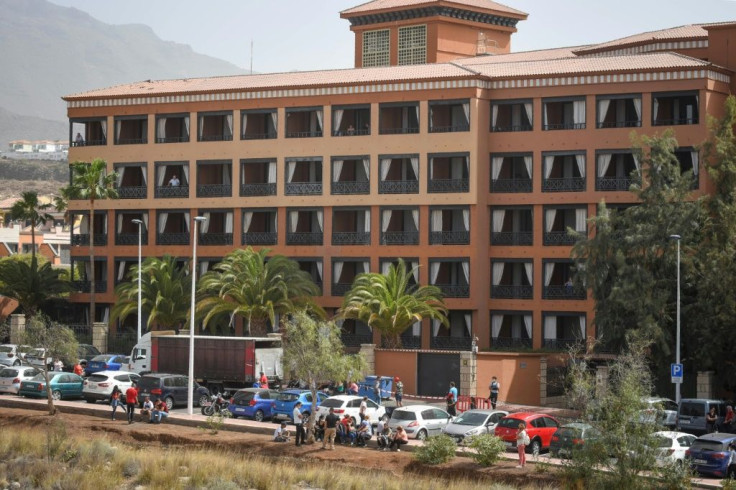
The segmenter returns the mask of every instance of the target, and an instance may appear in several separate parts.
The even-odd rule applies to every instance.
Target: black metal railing
[[[197,197],[230,197],[232,194],[232,184],[201,184],[197,186]]]
[[[347,130],[339,130],[333,131],[332,136],[338,137],[345,136],[351,136],[370,135],[370,129],[355,129],[351,130],[349,129]]]
[[[379,181],[379,193],[384,194],[394,194],[417,193],[419,192],[419,182],[416,180],[392,180],[388,181]]]
[[[381,245],[417,245],[419,242],[419,232],[404,232],[400,231],[396,232],[393,231],[381,232]]]
[[[454,350],[467,351],[471,350],[472,344],[472,339],[469,337],[457,337],[443,336],[437,337],[433,336],[430,340],[430,348],[440,350]]]
[[[233,245],[233,233],[207,233],[200,233],[198,239],[200,244],[205,246],[212,245]]]
[[[211,135],[202,135],[198,136],[198,141],[202,142],[217,141],[232,141],[233,139],[232,134],[213,134]]]
[[[288,232],[287,234],[286,241],[287,245],[322,245],[323,241],[323,232]]]
[[[185,136],[178,136],[156,137],[156,143],[182,143],[189,142],[190,139],[189,134]]]
[[[332,232],[332,245],[370,245],[370,232]]]
[[[492,285],[491,290],[491,298],[506,299],[531,299],[533,296],[533,285]]]
[[[289,131],[285,134],[287,138],[303,138],[322,137],[324,132],[320,131]]]
[[[242,234],[242,245],[277,245],[277,232],[247,232]]]
[[[331,294],[332,296],[341,297],[345,295],[352,287],[352,283],[332,283]]]
[[[341,339],[344,346],[349,347],[360,347],[361,344],[369,344],[373,343],[373,338],[372,334],[367,334],[363,335],[355,334],[341,333]]]
[[[551,124],[547,124],[543,125],[543,130],[558,130],[579,129],[586,129],[586,123],[553,123]]]
[[[491,130],[493,132],[511,132],[532,131],[534,127],[530,124],[524,124],[522,125],[513,125],[505,126],[497,125],[492,127]]]
[[[71,282],[75,292],[84,293],[91,293],[91,281],[85,280],[75,280]],[[97,280],[95,283],[95,293],[103,293],[107,291],[107,281],[101,280]]]
[[[183,186],[157,186],[155,190],[155,198],[189,198],[189,188],[188,184]]]
[[[572,245],[576,243],[577,239],[575,236],[571,235],[566,231],[553,231],[549,232],[544,232],[543,239],[543,245]]]
[[[331,189],[332,194],[337,195],[364,194],[370,194],[370,182],[366,180],[364,181],[340,181],[332,182]]]
[[[439,126],[431,125],[429,131],[431,133],[436,133],[459,132],[470,131],[470,125],[466,123],[463,124],[459,124],[444,126]]]
[[[116,233],[115,238],[115,245],[137,245],[139,236],[137,232],[135,233]],[[147,230],[143,229],[141,236],[141,245],[148,245],[148,235]]]
[[[469,231],[431,231],[429,239],[431,244],[465,245],[470,243],[470,235]]]
[[[655,119],[652,124],[654,126],[659,126],[682,125],[695,125],[699,123],[699,118],[696,117],[692,118],[685,118]]]
[[[175,233],[157,233],[157,245],[188,245],[190,241],[190,232],[177,232]]]
[[[147,186],[125,186],[117,188],[118,196],[121,199],[143,199],[147,197]]]
[[[141,137],[139,138],[121,138],[117,140],[116,144],[119,145],[140,144],[147,144],[147,138],[145,137]]]
[[[419,133],[419,127],[400,127],[398,128],[379,128],[379,134],[382,135],[407,134],[415,134]]]
[[[247,196],[261,196],[276,195],[277,191],[276,183],[252,183],[248,184],[240,184],[240,196],[244,197]]]
[[[491,245],[533,245],[533,231],[525,231],[521,232],[491,232]]]
[[[74,147],[95,146],[103,146],[107,144],[107,143],[106,139],[93,139],[95,140],[79,141],[75,141],[71,142],[70,146]]]
[[[634,120],[630,121],[625,121],[601,122],[597,122],[597,128],[622,128],[641,127],[641,120]]]
[[[137,335],[135,332],[125,331],[117,331],[107,336],[107,352],[129,354],[137,342]],[[128,370],[123,368],[121,369]]]
[[[421,349],[421,336],[410,335],[406,335],[402,334],[400,338],[402,346],[401,348],[406,349]],[[411,331],[411,329],[408,330]]]
[[[270,139],[277,139],[277,132],[267,132],[265,133],[245,133],[241,135],[241,140],[249,140]]]
[[[449,298],[465,298],[469,297],[470,287],[469,285],[455,284],[434,284],[434,286],[438,287],[441,291],[444,297]]]
[[[321,182],[292,182],[290,183],[286,183],[285,190],[286,195],[322,195],[323,186]]]
[[[635,179],[628,177],[597,177],[595,186],[597,191],[628,191],[635,182],[639,182],[639,179]]]
[[[92,344],[92,330],[90,324],[67,324],[66,326],[72,330],[76,339],[78,343],[83,344]],[[128,352],[133,349],[131,348]]]
[[[431,179],[428,183],[428,192],[433,193],[462,193],[469,192],[469,179]]]
[[[76,246],[88,246],[90,242],[90,233],[84,234],[71,234],[71,245]],[[99,234],[95,233],[94,242],[94,246],[107,246],[107,234]]]
[[[543,299],[572,299],[583,300],[587,298],[587,293],[585,289],[572,285],[551,285],[543,287]]]
[[[544,338],[543,341],[543,348],[547,349],[556,350],[567,350],[574,345],[582,343],[582,339],[578,338],[560,338],[552,339]]]
[[[585,177],[575,177],[573,178],[547,178],[542,181],[542,192],[574,192],[585,191],[586,181]]]
[[[532,349],[532,339],[524,338],[495,337],[494,337],[493,336],[491,344],[491,350],[507,350],[528,349]]]
[[[504,193],[521,193],[532,192],[532,179],[497,179],[491,181],[491,192]]]

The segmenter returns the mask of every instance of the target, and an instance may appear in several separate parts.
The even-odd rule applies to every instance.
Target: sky
[[[251,42],[253,43],[252,66],[254,71],[265,73],[340,68],[351,68],[354,63],[354,35],[349,29],[349,21],[339,18],[339,12],[362,3],[364,0],[208,0],[49,0],[55,4],[76,8],[107,24],[144,24],[150,26],[161,39],[190,45],[196,52],[223,59],[245,69],[251,67]],[[736,0],[507,0],[500,2],[529,14],[528,20],[519,22],[511,44],[512,52],[604,42],[636,33],[700,22],[736,21]]]

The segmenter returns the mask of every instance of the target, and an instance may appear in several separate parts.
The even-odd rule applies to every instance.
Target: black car
[[[142,376],[137,385],[139,393],[139,404],[140,406],[148,395],[153,402],[159,399],[164,401],[170,410],[177,405],[186,405],[188,401],[188,377],[176,374],[153,373]],[[209,394],[209,390],[201,386],[194,381],[194,405],[201,405],[208,401]]]

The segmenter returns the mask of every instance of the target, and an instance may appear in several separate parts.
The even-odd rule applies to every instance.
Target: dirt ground
[[[333,451],[321,450],[321,443],[299,447],[292,444],[273,443],[269,436],[237,432],[221,431],[216,435],[194,428],[163,423],[159,425],[136,422],[130,426],[124,419],[124,414],[115,421],[90,415],[58,413],[55,417],[64,422],[68,434],[91,438],[105,435],[112,439],[135,446],[139,445],[149,447],[205,448],[258,454],[265,457],[285,457],[309,460],[315,462],[328,461],[334,464],[344,464],[348,470],[359,466],[366,469],[385,471],[400,477],[407,477],[414,474],[446,479],[460,477],[492,483],[504,483],[521,487],[556,487],[559,483],[551,469],[544,472],[535,471],[535,466],[531,464],[523,469],[515,468],[516,462],[512,460],[503,460],[489,468],[483,468],[468,458],[456,458],[447,464],[430,467],[415,462],[410,452],[382,452],[372,448],[347,448],[339,446]],[[39,411],[4,407],[0,412],[0,430],[8,430],[19,426],[38,427],[48,423],[49,414]]]

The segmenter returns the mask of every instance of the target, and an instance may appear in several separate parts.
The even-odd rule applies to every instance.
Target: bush
[[[483,434],[472,437],[468,447],[475,451],[466,453],[481,466],[490,466],[496,463],[500,458],[501,454],[505,452],[506,448],[505,443],[498,437],[492,434]]]
[[[449,461],[454,458],[457,447],[454,439],[446,435],[442,434],[443,435],[433,436],[425,440],[424,444],[414,451],[414,455],[415,459],[424,464],[432,465],[441,464]]]

